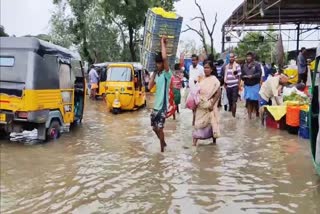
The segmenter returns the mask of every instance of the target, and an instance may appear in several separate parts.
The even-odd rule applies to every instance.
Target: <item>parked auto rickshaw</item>
[[[112,63],[114,64],[109,64],[107,72],[106,91],[106,100],[108,108],[115,114],[118,114],[122,110],[135,110],[146,105],[146,99],[144,79],[144,69],[140,63]]]
[[[94,64],[94,66],[97,71],[99,75],[99,82],[97,91],[96,96],[99,96],[104,97],[106,92],[105,88],[107,76],[107,68],[110,63],[109,62],[106,62],[102,63]]]
[[[38,131],[38,140],[44,140],[54,139],[59,138],[61,131],[68,131],[71,125],[81,122],[83,117],[85,94],[85,83],[84,72],[79,54],[74,53],[66,49],[35,38],[16,37],[1,37],[0,42],[1,51],[0,56],[1,77],[0,82],[0,130],[4,131],[8,134],[12,132],[21,132],[25,130],[32,130],[36,128]]]

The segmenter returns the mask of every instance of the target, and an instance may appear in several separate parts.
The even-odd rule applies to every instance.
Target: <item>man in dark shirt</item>
[[[261,65],[255,62],[253,57],[253,53],[249,52],[248,52],[246,56],[247,59],[245,64],[243,66],[242,70],[241,77],[244,82],[244,97],[246,100],[246,105],[248,113],[249,119],[252,119],[252,114],[255,110],[256,116],[259,117],[259,98],[260,82],[262,73],[261,66]]]
[[[302,81],[305,85],[307,81],[307,63],[305,55],[306,57],[306,48],[302,47],[297,59],[298,70],[299,74],[299,78],[298,82],[301,83]]]

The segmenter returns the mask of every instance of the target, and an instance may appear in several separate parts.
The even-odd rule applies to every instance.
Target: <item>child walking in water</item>
[[[175,64],[175,70],[172,77],[171,82],[172,80],[173,88],[174,100],[176,107],[176,108],[177,113],[181,113],[179,111],[179,106],[181,102],[181,91],[183,78],[183,74],[180,69],[180,65],[179,64]]]

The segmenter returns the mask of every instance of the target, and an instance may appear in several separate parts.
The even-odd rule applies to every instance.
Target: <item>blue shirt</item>
[[[169,99],[169,93],[170,83],[172,75],[172,73],[170,70],[169,72],[163,71],[160,75],[156,74],[155,82],[156,86],[155,101],[154,105],[154,109],[159,111],[160,110],[164,109],[167,110],[168,103]],[[166,95],[166,106],[164,106],[164,101]]]

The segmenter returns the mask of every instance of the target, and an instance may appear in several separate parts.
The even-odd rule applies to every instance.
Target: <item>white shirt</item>
[[[274,76],[276,77],[271,77],[269,78],[263,83],[259,92],[260,96],[266,101],[269,101],[272,97],[276,97],[279,96],[279,91],[278,91],[280,84],[279,85],[280,76]]]
[[[202,66],[198,64],[194,69],[193,65],[190,65],[189,72],[189,86],[190,88],[194,86],[195,85],[194,81],[198,81],[199,79],[199,77],[203,77],[205,76],[204,71],[204,70],[203,66]]]
[[[260,63],[261,67],[262,75],[260,76],[265,77],[265,73],[264,66],[261,64]]]

